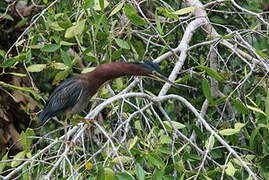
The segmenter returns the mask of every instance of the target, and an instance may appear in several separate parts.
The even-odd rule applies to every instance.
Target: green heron
[[[163,76],[158,65],[150,61],[146,61],[142,63],[134,62],[125,63],[127,62],[114,62],[100,65],[94,70],[90,72],[73,77],[66,80],[61,83],[52,93],[49,98],[47,102],[46,107],[41,113],[39,117],[42,124],[52,117],[59,114],[75,114],[81,112],[86,107],[88,103],[88,99],[94,95],[102,84],[109,80],[123,76],[145,76],[153,78],[158,79],[171,83],[165,76]]]

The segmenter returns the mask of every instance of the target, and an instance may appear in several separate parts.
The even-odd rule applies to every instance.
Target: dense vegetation
[[[123,0],[31,0],[2,0],[0,4],[0,145],[0,179],[38,179],[42,178],[53,179],[166,179],[266,179],[269,175],[269,98],[268,75],[269,71],[268,54],[268,17],[269,3],[265,0],[241,1],[175,0]],[[96,96],[92,98],[86,111],[70,118],[66,136],[61,122],[65,117],[59,116],[52,119],[46,125],[39,127],[38,112],[44,108],[45,101],[56,86],[68,77],[87,72],[101,64],[116,61],[142,61],[150,60],[160,64],[160,68],[170,80],[193,88],[182,87],[178,89],[162,82],[144,78],[125,77],[114,80],[102,87]],[[84,118],[92,121],[77,121]]]

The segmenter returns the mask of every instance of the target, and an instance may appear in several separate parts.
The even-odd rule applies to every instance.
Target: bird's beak
[[[194,89],[196,90],[196,88],[189,86],[181,84],[178,84],[171,81],[166,77],[158,72],[154,71],[153,70],[152,74],[149,75],[149,77],[163,82],[168,83],[177,88],[184,87]]]

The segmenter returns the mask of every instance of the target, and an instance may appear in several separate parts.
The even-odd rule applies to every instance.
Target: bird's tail
[[[45,109],[40,113],[39,118],[39,119],[41,123],[41,125],[45,124],[47,120],[54,116],[54,114],[53,114],[49,111],[46,109]]]

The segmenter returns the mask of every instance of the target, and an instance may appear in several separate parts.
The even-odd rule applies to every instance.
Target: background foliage
[[[0,82],[0,145],[1,149],[0,176],[4,179],[18,178],[27,179],[47,178],[52,179],[185,179],[246,179],[267,178],[269,174],[268,161],[269,157],[268,124],[269,120],[268,59],[268,16],[269,4],[266,0],[244,1],[198,1],[150,0],[146,1],[132,0],[128,1],[110,0],[59,0],[9,1],[0,1],[0,65],[1,69]],[[142,61],[153,60],[159,63],[164,74],[176,82],[197,88],[183,88],[178,89],[171,87],[165,92],[166,85],[158,81],[125,77],[114,80],[105,85],[91,101],[89,108],[83,113],[74,117],[69,124],[67,137],[69,141],[65,142],[64,130],[59,117],[49,121],[44,127],[39,127],[37,112],[43,108],[45,100],[56,85],[68,77],[90,71],[98,65],[114,61]],[[75,120],[83,117],[100,104],[105,108],[95,109],[97,115],[95,124],[79,123]],[[111,104],[105,104],[107,101],[130,92],[136,92],[125,98],[119,98]],[[192,109],[177,97],[184,97],[200,114],[199,118]],[[195,21],[206,16],[208,23],[204,21],[198,26]],[[167,94],[177,95],[164,100],[158,99]],[[191,41],[181,41],[189,34]],[[207,29],[209,23],[215,30]]]

